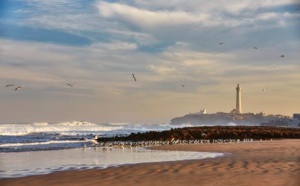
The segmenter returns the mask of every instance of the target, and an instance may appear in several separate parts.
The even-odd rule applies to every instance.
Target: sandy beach
[[[0,179],[0,185],[5,186],[28,185],[28,186],[47,185],[70,185],[74,186],[81,185],[174,185],[201,185],[205,186],[214,185],[231,185],[246,186],[250,185],[289,186],[296,186],[300,185],[300,140],[274,140],[272,141],[263,141],[247,143],[213,144],[183,145],[172,145],[155,147],[155,149],[209,152],[222,152],[227,154],[223,157],[210,159],[169,162],[139,164],[135,165],[128,165],[100,170],[69,171],[52,173],[51,174],[34,176],[20,178]]]

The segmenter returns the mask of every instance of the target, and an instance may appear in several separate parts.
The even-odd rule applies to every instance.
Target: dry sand
[[[170,162],[142,164],[122,166],[117,168],[111,168],[100,170],[70,171],[52,173],[52,174],[10,179],[0,179],[0,186],[26,185],[30,186],[61,185],[65,186],[70,185],[74,186],[81,185],[108,185],[112,186],[119,185],[167,185],[171,186],[180,185],[201,185],[205,186],[216,185],[246,186],[250,185],[257,186],[300,186],[300,140],[274,140],[272,141],[267,141],[247,143],[227,144],[210,144],[188,145],[174,145],[155,147],[155,149],[180,150],[190,151],[213,152],[219,152],[230,153],[223,157],[211,159]]]

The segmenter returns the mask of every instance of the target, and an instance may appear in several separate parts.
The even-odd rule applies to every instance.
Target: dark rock
[[[204,126],[202,127],[195,127],[177,128],[165,131],[158,132],[156,131],[151,131],[143,133],[132,133],[128,136],[107,138],[99,138],[98,140],[99,142],[114,141],[140,141],[165,140],[171,141],[172,139],[177,140],[182,140],[205,139],[245,139],[250,138],[255,140],[264,139],[273,139],[294,138],[300,139],[300,128],[288,128],[276,127],[254,126]]]

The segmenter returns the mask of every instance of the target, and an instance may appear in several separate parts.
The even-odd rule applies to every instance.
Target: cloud
[[[219,26],[226,27],[235,27],[243,25],[255,24],[255,22],[261,19],[267,20],[276,18],[283,14],[275,11],[267,12],[272,7],[280,6],[295,3],[292,1],[275,2],[265,1],[261,2],[241,1],[233,1],[218,1],[218,3],[212,2],[193,2],[173,1],[173,3],[151,3],[143,1],[136,1],[135,4],[110,3],[102,1],[98,2],[97,6],[101,15],[107,18],[113,18],[119,20],[126,21],[126,22],[137,26],[144,29],[153,29],[153,27],[163,27],[183,25],[197,25],[197,27],[215,27]],[[137,6],[142,5],[141,8]]]
[[[130,43],[117,41],[113,41],[110,43],[96,43],[92,45],[93,48],[98,49],[103,49],[101,50],[105,49],[114,51],[117,50],[133,50],[137,49],[137,45],[134,43]]]
[[[177,25],[187,25],[208,20],[209,16],[205,14],[196,14],[194,15],[187,12],[178,11],[174,12],[165,10],[166,11],[151,11],[117,3],[109,3],[100,1],[97,6],[99,9],[101,15],[105,17],[112,18],[117,18],[122,19],[126,21],[131,22],[142,27],[148,28],[160,26]]]
[[[279,33],[284,31],[288,27],[296,32],[300,25],[296,20],[299,19],[299,12],[293,11],[286,7],[294,5],[294,1],[277,1],[273,2],[269,1],[258,2],[244,1],[218,1],[218,3],[206,1],[181,1],[175,0],[167,3],[163,2],[137,1],[119,1],[109,2],[99,1],[95,4],[99,11],[100,18],[104,20],[110,20],[114,25],[118,25],[121,30],[129,30],[145,34],[151,37],[156,43],[149,42],[150,47],[163,46],[163,50],[179,41],[183,41],[192,45],[199,50],[214,51],[220,51],[220,47],[216,44],[222,41],[229,47],[222,47],[226,50],[230,50],[234,48],[245,47],[245,43],[254,43],[256,41],[266,40],[259,43],[268,45],[268,37],[264,37],[269,32]],[[281,42],[287,39],[286,33],[283,37],[273,37],[277,42]]]
[[[238,36],[248,42],[253,39],[252,33],[262,31],[283,29],[287,27],[299,26],[299,22],[295,21],[299,18],[299,12],[295,11],[288,7],[295,4],[293,0],[275,1],[267,1],[253,2],[245,0],[240,1],[234,0],[213,2],[173,0],[167,3],[159,1],[157,2],[140,0],[136,1],[124,1],[122,0],[110,2],[106,1],[93,1],[93,2],[62,0],[64,1],[39,1],[35,0],[25,1],[19,0],[26,5],[21,11],[14,11],[22,19],[15,19],[12,23],[20,27],[26,26],[32,30],[50,30],[53,34],[62,33],[68,34],[77,39],[70,39],[67,41],[89,41],[84,44],[92,43],[107,42],[115,40],[121,41],[125,43],[136,43],[138,49],[148,52],[160,52],[179,41],[183,41],[192,44],[202,50],[219,50],[215,47],[208,43],[217,43],[226,38],[232,38]],[[260,37],[258,33],[255,37]],[[233,43],[238,39],[233,39]],[[68,42],[75,45],[76,43]],[[201,45],[197,44],[201,41]],[[240,47],[236,45],[234,47]]]
[[[49,91],[64,92],[69,91],[65,88],[66,83],[75,83],[75,87],[80,90],[80,95],[93,96],[100,92],[105,95],[120,94],[130,89],[132,82],[131,74],[135,72],[142,73],[144,70],[145,63],[149,63],[153,58],[137,52],[135,43],[130,43],[118,41],[114,41],[109,43],[94,43],[93,45],[81,47],[65,46],[54,44],[48,44],[36,42],[20,41],[15,41],[0,39],[1,46],[0,48],[2,61],[0,65],[1,69],[0,75],[2,84],[13,83],[22,85],[43,91]],[[143,75],[138,75],[139,79]]]

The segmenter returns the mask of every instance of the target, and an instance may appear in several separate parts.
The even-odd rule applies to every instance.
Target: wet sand
[[[218,152],[229,153],[225,156],[218,158],[199,160],[192,160],[172,162],[151,163],[132,165],[127,165],[119,167],[100,170],[68,171],[62,172],[58,172],[46,175],[33,176],[22,178],[4,179],[0,179],[0,185],[5,186],[26,185],[30,186],[51,185],[70,185],[74,186],[85,185],[139,185],[143,186],[148,185],[201,185],[205,186],[216,185],[231,185],[246,186],[250,185],[257,186],[263,185],[274,186],[300,186],[300,140],[274,140],[272,141],[267,141],[247,143],[217,144],[181,145],[172,145],[155,147],[155,149],[194,151],[209,152]]]

